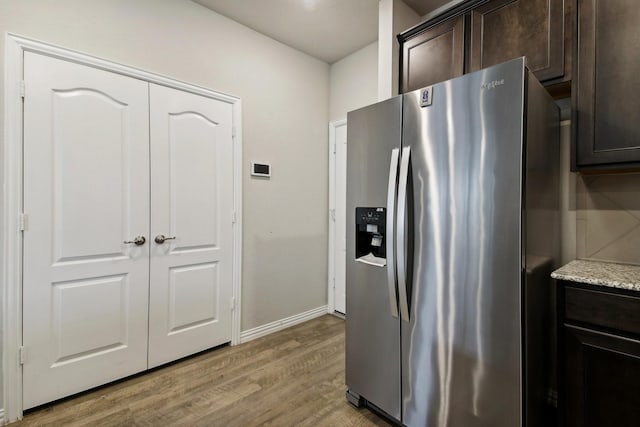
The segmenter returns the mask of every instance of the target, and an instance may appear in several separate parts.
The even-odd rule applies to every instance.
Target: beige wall
[[[330,70],[330,78],[329,117],[330,121],[346,119],[347,112],[377,102],[377,91],[378,43],[375,42],[332,64]]]
[[[243,103],[244,173],[243,181],[244,223],[242,284],[242,331],[326,305],[327,255],[327,173],[329,65],[257,33],[196,4],[186,0],[2,0],[0,4],[0,33],[10,32],[43,41],[241,97]],[[249,177],[249,161],[253,160],[270,161],[274,172],[271,180],[256,180]],[[4,69],[4,39],[0,47],[0,69]],[[4,97],[4,88],[0,86],[0,97]],[[0,120],[0,132],[5,130]]]
[[[399,43],[397,40],[396,35],[413,26],[420,22],[420,16],[401,0],[379,0],[379,18],[378,35],[379,43],[378,47],[379,51],[378,60],[378,100],[384,100],[398,94],[398,77]]]

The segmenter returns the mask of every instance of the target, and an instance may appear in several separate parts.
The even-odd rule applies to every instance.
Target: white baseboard
[[[295,325],[321,316],[327,314],[328,307],[325,305],[320,307],[292,316],[276,321],[241,332],[240,337],[240,343],[244,343],[261,337],[287,328]]]

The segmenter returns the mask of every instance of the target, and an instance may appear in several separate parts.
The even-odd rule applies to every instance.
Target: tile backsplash
[[[576,257],[586,259],[640,264],[640,174],[617,174],[615,175],[577,175],[576,180],[575,218],[576,222]]]

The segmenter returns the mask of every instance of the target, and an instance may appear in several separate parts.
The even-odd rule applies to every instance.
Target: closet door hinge
[[[231,297],[230,300],[230,307],[231,311],[234,311],[235,309],[235,297]]]
[[[232,214],[232,224],[235,224],[237,221],[237,215],[236,211],[233,211]]]
[[[24,365],[26,363],[27,359],[27,354],[26,349],[24,346],[20,346],[18,350],[18,357],[19,363],[20,365]]]
[[[236,127],[234,126],[232,126],[232,138],[234,138],[235,140],[237,132],[236,130]]]
[[[24,99],[25,97],[25,82],[23,79],[19,84],[19,93],[21,98]]]
[[[18,216],[18,227],[19,231],[26,231],[28,227],[28,215],[24,213],[20,213]]]

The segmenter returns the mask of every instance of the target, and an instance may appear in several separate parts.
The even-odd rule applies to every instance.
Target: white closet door
[[[231,340],[232,253],[233,178],[232,173],[232,106],[227,103],[161,86],[150,84],[151,180],[151,254],[149,348],[149,364],[150,368]],[[170,239],[157,243],[154,238],[162,235]]]
[[[26,356],[23,372],[24,405],[25,409],[123,377],[145,369],[147,364],[148,294],[149,167],[148,162],[148,84],[138,80],[33,53],[24,53],[26,93],[24,104],[24,210],[28,217],[24,240],[23,288],[23,340]],[[144,245],[124,244],[137,236],[147,237]]]

